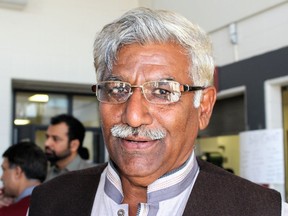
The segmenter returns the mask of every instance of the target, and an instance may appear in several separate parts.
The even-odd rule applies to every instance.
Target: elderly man
[[[139,8],[127,12],[117,20],[105,26],[96,39],[94,46],[94,55],[97,83],[93,88],[100,103],[100,112],[105,143],[109,153],[110,159],[108,163],[97,167],[64,175],[38,188],[33,193],[30,212],[30,216],[111,215],[152,215],[162,215],[241,216],[277,216],[284,215],[284,207],[281,208],[281,198],[278,192],[267,189],[235,176],[218,167],[197,159],[193,150],[198,131],[204,129],[209,122],[216,96],[216,91],[212,85],[214,66],[209,39],[203,31],[183,17],[171,12]]]

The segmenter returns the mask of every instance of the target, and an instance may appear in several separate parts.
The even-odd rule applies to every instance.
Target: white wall
[[[228,64],[255,56],[274,50],[287,46],[288,46],[288,2],[283,4],[273,7],[242,20],[236,21],[238,40],[238,45],[232,45],[230,41],[229,34],[229,27],[227,26],[210,33],[210,36],[213,42],[214,48],[214,54],[216,61],[216,63],[220,66]]]
[[[288,0],[214,0],[181,0],[177,1],[173,0],[141,0],[140,2],[142,5],[160,9],[166,9],[173,10],[182,14],[193,22],[198,24],[210,34],[214,47],[215,58],[217,65],[222,66],[228,64],[283,47],[288,46]],[[231,45],[229,34],[229,24],[236,23],[238,35],[238,45]]]
[[[12,112],[12,93],[11,80],[16,79],[33,80],[82,84],[92,84],[95,80],[93,65],[92,48],[95,35],[106,23],[120,16],[127,10],[138,6],[138,0],[123,0],[119,1],[109,0],[87,0],[83,1],[75,0],[27,0],[27,4],[20,9],[0,7],[0,84],[1,88],[0,93],[0,135],[1,139],[0,154],[11,144]]]
[[[178,12],[186,17],[192,21],[197,23],[208,32],[214,31],[227,25],[232,22],[244,19],[250,16],[266,10],[287,1],[288,0],[240,0],[242,1],[236,0],[177,0],[179,1],[171,0],[142,0],[140,2],[154,8],[163,9],[167,9],[172,10]]]

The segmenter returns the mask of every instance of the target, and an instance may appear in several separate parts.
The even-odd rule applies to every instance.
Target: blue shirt
[[[26,197],[31,195],[33,190],[35,187],[36,186],[32,186],[27,188],[14,200],[15,203]]]

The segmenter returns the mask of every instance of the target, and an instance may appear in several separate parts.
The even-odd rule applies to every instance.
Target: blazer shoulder
[[[96,194],[101,175],[107,164],[107,163],[97,166],[81,170],[68,172],[46,182],[38,186],[33,190],[30,205],[29,216],[52,216],[59,215],[63,216],[78,215],[90,215],[93,204],[94,199]],[[65,206],[69,206],[69,209],[65,208]]]
[[[239,215],[239,212],[244,212],[246,213],[241,215],[262,215],[264,216],[281,215],[281,196],[279,192],[259,185],[248,180],[235,175],[223,169],[205,161],[197,159],[200,170],[195,183],[189,200],[191,205],[187,208],[195,209],[202,207],[201,210],[205,209],[208,211],[204,215]],[[215,206],[225,206],[225,208],[215,209]],[[213,209],[216,211],[209,211]]]
[[[239,190],[240,193],[249,193],[253,191],[253,193],[254,193],[258,191],[261,193],[273,193],[279,195],[280,195],[280,193],[274,190],[266,188],[249,180],[233,174],[227,171],[222,168],[205,161],[201,160],[197,160],[198,164],[199,164],[200,170],[199,176],[201,180],[204,179],[214,184],[214,185],[218,184],[222,186],[220,187],[231,188],[228,190]]]
[[[41,191],[45,190],[49,191],[54,190],[58,190],[62,191],[66,189],[67,190],[76,186],[78,187],[81,185],[88,185],[91,183],[95,182],[100,181],[100,177],[107,165],[107,163],[103,163],[105,164],[96,165],[96,166],[80,170],[72,171],[66,173],[58,176],[36,187],[35,189],[36,193],[39,189]]]

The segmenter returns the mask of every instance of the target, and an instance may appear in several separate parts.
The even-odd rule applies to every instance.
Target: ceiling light
[[[15,125],[26,125],[30,123],[30,120],[28,119],[15,119],[14,122]]]
[[[45,94],[36,94],[31,96],[27,99],[31,102],[48,102],[49,100],[49,96]]]

